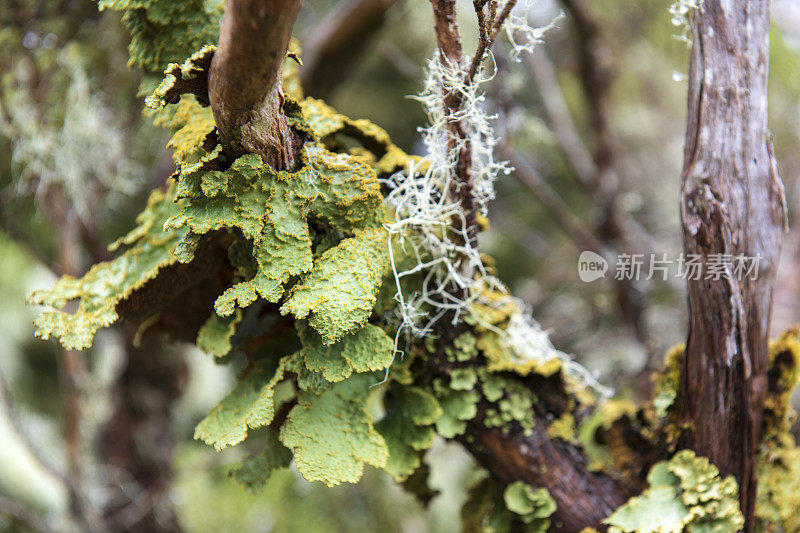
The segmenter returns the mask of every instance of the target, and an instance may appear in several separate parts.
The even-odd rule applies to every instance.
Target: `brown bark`
[[[462,438],[462,444],[472,453],[482,466],[488,469],[494,478],[506,485],[521,480],[533,487],[545,487],[558,506],[551,518],[553,531],[578,532],[587,526],[605,530],[601,521],[608,517],[632,495],[633,487],[625,490],[614,480],[607,475],[589,471],[581,449],[559,439],[552,439],[547,434],[548,418],[534,413],[535,425],[530,435],[525,436],[520,432],[505,433],[500,428],[487,428],[484,419],[485,406],[480,404],[478,415],[468,423],[467,438]]]
[[[303,0],[228,0],[221,27],[219,43],[212,61],[209,76],[209,96],[214,117],[226,155],[231,159],[248,152],[259,154],[264,162],[277,170],[292,170],[298,162],[302,139],[289,125],[283,110],[284,98],[280,76],[295,21]]]
[[[547,377],[534,374],[523,377],[508,372],[507,378],[520,380],[525,387],[536,392],[538,400],[529,414],[534,423],[527,436],[515,422],[502,427],[488,427],[486,421],[487,410],[497,410],[497,405],[482,396],[477,405],[477,415],[468,421],[465,433],[457,439],[502,486],[521,480],[534,488],[545,487],[558,505],[552,518],[552,531],[577,533],[587,526],[605,530],[602,522],[638,490],[637,484],[618,481],[605,474],[590,471],[580,445],[548,436],[548,428],[551,422],[568,411],[579,418],[576,406],[560,374]],[[445,350],[466,329],[462,326],[441,331],[437,341],[437,351],[416,367],[419,383],[438,378],[448,380],[458,364],[448,360]],[[466,364],[474,367],[482,363],[482,356]]]
[[[352,69],[368,48],[368,44],[384,26],[388,10],[400,0],[351,0],[340,4],[327,15],[304,44],[303,65],[301,72],[301,80],[304,91],[309,95],[318,98],[327,98]]]
[[[679,419],[690,424],[682,444],[709,458],[725,475],[733,474],[739,482],[741,507],[747,519],[746,530],[753,531],[756,486],[754,463],[767,384],[767,345],[773,285],[786,217],[782,183],[778,175],[767,128],[767,99],[769,0],[706,0],[694,16],[694,33],[689,78],[689,112],[682,178],[681,211],[685,253],[700,255],[706,267],[715,253],[761,257],[757,279],[740,278],[731,271],[720,279],[688,280],[689,330],[686,354],[682,366],[680,394],[677,405]]]

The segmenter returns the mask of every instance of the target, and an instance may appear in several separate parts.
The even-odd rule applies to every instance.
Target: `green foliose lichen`
[[[457,390],[443,384],[442,380],[438,378],[434,382],[434,394],[442,410],[442,414],[436,421],[437,432],[445,438],[453,438],[464,433],[467,426],[466,422],[474,418],[477,413],[477,403],[480,395],[475,391],[469,390]]]
[[[178,261],[174,253],[175,248],[187,232],[185,228],[164,229],[164,222],[174,215],[178,207],[173,201],[173,190],[169,189],[166,193],[156,190],[151,194],[146,208],[137,218],[138,226],[111,246],[112,251],[127,245],[127,250],[114,259],[96,264],[80,280],[68,275],[61,277],[51,289],[34,291],[28,298],[30,304],[48,306],[56,310],[44,312],[37,317],[35,324],[36,335],[44,340],[56,336],[67,349],[84,349],[90,347],[98,329],[109,326],[118,320],[118,305],[158,276],[162,270]],[[79,301],[74,315],[60,311],[72,299]]]
[[[123,12],[122,21],[131,33],[131,42],[129,46],[129,65],[139,67],[148,73],[160,74],[172,63],[179,63],[194,52],[206,45],[217,44],[219,32],[219,24],[224,8],[224,3],[220,0],[98,0],[99,10],[110,9]]]
[[[723,478],[716,467],[705,458],[696,456],[692,450],[683,450],[674,455],[670,460],[658,463],[652,467],[647,479],[649,486],[641,495],[633,497],[604,521],[611,533],[632,532],[643,533],[716,532],[723,533],[739,531],[745,523],[738,504],[738,485],[732,476]]]
[[[461,363],[469,361],[477,355],[477,339],[470,331],[466,331],[455,338],[452,344],[445,347],[445,354],[451,362],[457,362]]]
[[[523,528],[524,524],[506,507],[503,497],[503,492],[496,482],[489,477],[485,477],[470,488],[467,499],[461,509],[461,533],[509,533]]]
[[[368,324],[353,333],[346,335],[332,346],[325,345],[321,336],[303,321],[298,321],[296,325],[303,348],[300,353],[306,369],[312,372],[321,374],[324,379],[332,383],[341,381],[351,376],[353,372],[362,373],[387,369],[392,360],[394,345],[392,339],[378,326]]]
[[[495,427],[500,428],[507,433],[517,428],[521,429],[524,435],[530,434],[535,424],[533,413],[533,406],[538,401],[534,392],[518,380],[484,371],[481,375],[481,383],[484,397],[491,402],[492,406],[486,409],[484,422],[486,426],[491,428]]]
[[[277,433],[269,428],[266,433],[266,445],[264,450],[260,453],[252,455],[245,459],[241,465],[231,470],[229,476],[245,487],[248,492],[257,493],[262,491],[274,470],[289,467],[292,457],[291,452],[279,441]]]
[[[371,375],[358,374],[344,381],[333,384],[321,394],[305,391],[299,392],[296,406],[292,408],[280,430],[280,441],[292,450],[296,466],[302,475],[309,481],[320,481],[329,487],[345,482],[355,483],[361,478],[364,463],[380,468],[386,467],[389,451],[383,437],[376,431],[366,410],[366,400],[371,387],[376,381]]]
[[[287,368],[294,356],[286,356],[277,362],[273,359],[258,361],[240,381],[234,389],[216,406],[207,415],[195,428],[194,437],[214,446],[217,451],[242,442],[247,436],[248,430],[266,426],[272,422],[275,411],[274,398],[276,385],[283,379]]]
[[[535,489],[522,481],[517,481],[507,486],[503,495],[506,506],[509,510],[520,516],[523,522],[528,525],[528,531],[545,533],[550,525],[550,517],[556,510],[556,504],[546,488]]]
[[[393,387],[386,395],[387,410],[385,415],[375,426],[377,431],[383,436],[389,451],[389,456],[385,469],[395,480],[404,481],[420,467],[422,452],[433,444],[435,433],[433,425],[443,413],[435,397],[423,389],[416,387]]]
[[[231,344],[231,340],[236,331],[237,326],[241,322],[243,314],[240,309],[237,312],[227,317],[221,317],[214,312],[200,329],[197,336],[196,345],[204,352],[214,356],[220,358],[228,354],[232,348]]]

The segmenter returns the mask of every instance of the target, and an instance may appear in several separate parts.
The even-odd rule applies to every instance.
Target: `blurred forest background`
[[[115,12],[99,12],[92,0],[0,0],[0,407],[0,531],[80,529],[98,513],[109,523],[134,525],[150,514],[167,528],[195,531],[370,531],[443,532],[456,530],[466,487],[481,474],[457,445],[439,443],[427,453],[435,494],[425,508],[379,471],[369,470],[361,483],[332,489],[306,482],[293,470],[275,473],[263,493],[252,495],[226,476],[230,466],[242,458],[243,450],[231,449],[219,454],[192,439],[193,427],[230,387],[234,376],[192,346],[135,345],[135,331],[122,328],[101,333],[93,349],[80,353],[61,350],[56,343],[33,339],[32,319],[38,311],[24,304],[28,291],[49,286],[58,274],[82,274],[91,264],[109,256],[105,246],[130,229],[150,190],[161,185],[173,170],[166,135],[142,115],[143,95],[137,95],[140,74],[126,68],[128,35]],[[491,229],[482,236],[482,247],[494,256],[502,279],[529,304],[557,347],[572,354],[624,397],[643,397],[665,350],[686,338],[685,295],[681,280],[619,283],[610,278],[586,285],[577,276],[577,255],[585,249],[678,256],[681,250],[678,202],[686,108],[687,47],[670,15],[671,0],[595,0],[584,3],[539,0],[529,14],[540,26],[565,11],[536,53],[515,63],[501,45],[496,52],[497,75],[486,86],[486,105],[498,114],[501,156],[519,169],[498,183],[498,197],[491,207]],[[426,121],[419,103],[407,97],[420,91],[424,66],[436,46],[430,4],[425,0],[306,0],[294,33],[303,46],[308,90],[352,118],[367,118],[384,127],[403,150],[420,152],[417,128]],[[800,231],[795,216],[800,206],[800,4],[795,0],[773,0],[770,67],[769,120],[789,205],[791,232],[785,238],[773,312],[772,337],[800,320]],[[350,27],[364,26],[357,46],[325,56],[322,42],[350,13]],[[464,50],[473,50],[476,39],[471,2],[462,1]],[[358,8],[380,15],[358,20]]]

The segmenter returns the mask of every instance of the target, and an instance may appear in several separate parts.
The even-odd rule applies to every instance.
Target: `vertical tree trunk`
[[[689,112],[682,179],[681,211],[685,254],[701,256],[703,267],[699,279],[688,278],[689,332],[686,353],[682,364],[681,389],[677,406],[679,420],[690,423],[682,444],[709,458],[725,474],[733,474],[739,482],[741,507],[747,519],[746,531],[752,531],[756,493],[754,462],[759,438],[763,405],[767,384],[767,341],[773,285],[786,217],[782,183],[778,176],[767,125],[769,0],[706,0],[693,16],[694,33],[689,76]],[[758,265],[757,276],[741,275],[734,270],[738,254],[755,258],[748,266]],[[727,264],[721,277],[713,273],[712,265]]]

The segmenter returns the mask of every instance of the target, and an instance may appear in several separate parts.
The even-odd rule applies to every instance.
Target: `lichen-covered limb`
[[[461,120],[456,118],[462,106],[460,93],[453,87],[442,87],[443,100],[450,119],[448,124],[451,136],[448,140],[448,147],[457,153],[454,166],[456,179],[452,183],[449,193],[459,201],[463,214],[464,220],[463,224],[454,218],[453,226],[457,228],[463,226],[463,231],[455,235],[456,240],[471,247],[477,247],[478,228],[476,203],[473,192],[473,184],[471,164],[471,151],[466,129]],[[434,19],[438,48],[442,63],[453,70],[459,68],[463,60],[463,54],[456,16],[456,4],[454,0],[432,0]]]
[[[724,475],[733,474],[739,482],[741,503],[747,522],[745,530],[752,531],[756,496],[755,461],[767,384],[767,341],[774,279],[786,217],[783,187],[777,172],[767,125],[767,103],[769,0],[704,1],[695,14],[689,81],[689,111],[682,182],[681,210],[685,253],[699,255],[706,266],[716,258],[744,256],[758,260],[758,276],[738,275],[731,269],[717,279],[688,280],[690,331],[682,366],[680,394],[677,403],[678,419],[694,428],[685,434],[683,445],[710,459]]]
[[[557,508],[551,519],[554,525],[560,524],[559,531],[579,531],[584,527],[597,526],[618,507],[623,504],[631,493],[607,475],[590,471],[578,446],[549,436],[547,430],[549,422],[546,417],[536,414],[533,431],[527,436],[519,432],[504,433],[501,428],[486,428],[484,415],[487,407],[479,403],[477,416],[467,424],[466,435],[460,439],[465,446],[494,477],[503,483],[522,481],[531,486],[546,488],[556,503]]]
[[[566,414],[579,419],[589,405],[591,393],[568,377],[561,362],[556,360],[545,363],[517,359],[489,332],[478,328],[458,328],[440,336],[432,353],[411,367],[415,370],[415,380],[432,382],[436,391],[438,383],[446,384],[450,392],[468,388],[473,396],[470,413],[463,417],[463,425],[447,435],[441,419],[437,424],[439,434],[459,441],[502,487],[520,481],[534,488],[545,488],[557,505],[551,521],[556,531],[579,531],[585,527],[602,527],[602,521],[638,490],[634,484],[616,480],[608,475],[590,470],[586,456],[577,442],[574,427],[555,436],[553,425]],[[443,401],[442,393],[436,393],[446,415],[454,413]],[[466,388],[462,375],[469,371],[473,377]],[[474,344],[464,342],[465,338],[478,338]]]
[[[302,146],[302,137],[291,128],[283,112],[284,96],[280,78],[283,62],[287,52],[295,20],[303,0],[228,0],[220,31],[220,40],[212,62],[209,77],[209,96],[215,120],[227,155],[234,158],[245,153],[256,153],[275,170],[293,170],[299,159],[299,151]]]

